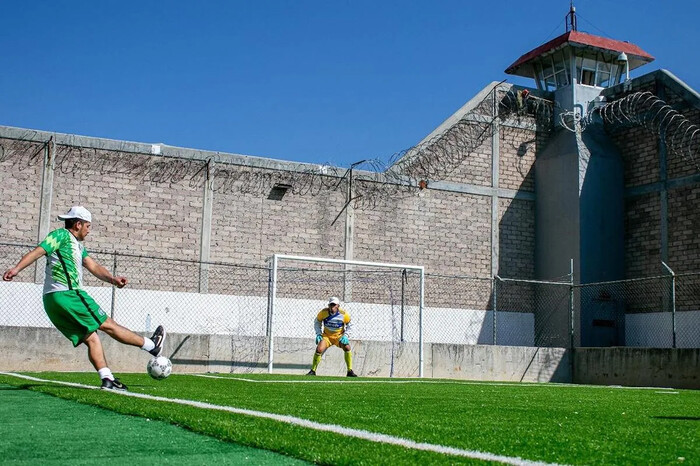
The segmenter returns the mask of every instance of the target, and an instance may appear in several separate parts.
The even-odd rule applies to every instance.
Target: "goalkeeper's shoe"
[[[311,370],[305,375],[310,376],[316,376],[316,372],[313,370]]]
[[[166,336],[166,333],[163,326],[158,326],[150,338],[154,342],[155,346],[152,350],[148,351],[152,356],[157,357],[161,354],[163,349]]]
[[[127,391],[127,387],[118,379],[111,380],[107,378],[102,379],[101,389],[108,390],[123,391]]]
[[[349,370],[347,373],[347,377],[358,377],[356,373],[355,374],[353,370]]]

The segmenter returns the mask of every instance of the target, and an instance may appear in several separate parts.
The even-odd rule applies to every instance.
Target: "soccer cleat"
[[[118,379],[111,380],[107,378],[102,379],[101,389],[108,390],[123,391],[127,391],[127,387]]]
[[[313,370],[311,370],[305,375],[310,376],[316,376],[316,372]]]
[[[152,356],[156,357],[160,356],[163,349],[166,336],[166,333],[163,327],[159,325],[156,329],[150,339],[154,342],[155,346],[152,350],[148,351]]]
[[[353,370],[349,370],[347,373],[347,377],[358,377],[356,373],[355,374]]]

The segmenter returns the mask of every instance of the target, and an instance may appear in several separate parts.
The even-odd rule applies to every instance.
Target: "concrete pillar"
[[[492,185],[491,208],[491,277],[498,275],[499,271],[499,199],[498,195],[499,183],[500,151],[500,123],[498,118],[494,118],[492,125],[492,136],[491,140],[492,148]],[[497,88],[494,88],[493,95],[493,115],[497,115],[498,108],[497,95]]]
[[[354,208],[352,200],[353,196],[352,190],[353,174],[352,170],[350,168],[348,181],[346,199],[347,205],[345,213],[345,226],[344,249],[344,260],[353,260],[354,254]],[[343,300],[346,301],[352,301],[352,265],[345,265],[344,293]]]
[[[659,193],[660,199],[660,214],[659,218],[660,226],[660,258],[662,262],[668,263],[668,196],[667,181],[668,177],[667,168],[667,149],[665,139],[663,134],[659,136],[658,143],[659,165],[659,179],[661,188]],[[656,90],[658,98],[664,101],[666,97],[665,94],[665,88],[663,84],[659,83]]]
[[[37,241],[40,242],[46,237],[49,232],[51,220],[51,209],[53,190],[53,184],[55,163],[56,149],[55,139],[52,135],[44,148],[44,159],[42,169],[42,177],[40,197],[40,206],[38,236]],[[38,261],[35,266],[35,283],[42,283],[44,279],[44,272],[43,261]]]
[[[200,270],[199,293],[208,293],[208,281],[210,253],[211,239],[211,232],[213,201],[213,169],[214,162],[210,159],[207,164],[206,173],[206,177],[203,188],[202,224],[200,242]]]

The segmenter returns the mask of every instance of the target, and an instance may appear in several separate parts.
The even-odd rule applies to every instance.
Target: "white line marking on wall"
[[[388,444],[411,449],[496,462],[514,465],[556,465],[556,463],[547,463],[527,460],[517,457],[512,457],[477,451],[467,450],[435,444],[417,442],[403,438],[330,424],[324,424],[295,417],[213,404],[182,399],[163,397],[139,393],[114,391],[111,390],[107,392],[117,395],[172,403],[206,409],[229,412],[236,414],[272,420],[319,431],[329,432],[344,436],[366,440],[371,442]],[[87,389],[99,389],[99,387],[69,382],[43,379],[25,375],[8,372],[0,372],[0,375],[10,376],[28,380]]]

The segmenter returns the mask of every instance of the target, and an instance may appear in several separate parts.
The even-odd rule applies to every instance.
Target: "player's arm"
[[[15,267],[9,269],[4,273],[3,278],[4,281],[10,281],[16,276],[24,269],[33,263],[38,259],[46,254],[46,251],[41,246],[37,246],[37,247],[22,257]]]
[[[103,266],[98,263],[89,256],[85,256],[83,259],[83,266],[96,277],[101,280],[116,286],[119,288],[123,288],[127,283],[127,278],[120,276],[114,276]]]
[[[318,345],[321,341],[323,337],[322,336],[322,321],[325,317],[324,315],[324,311],[322,310],[317,316],[314,320],[314,327],[316,338],[316,344]]]

